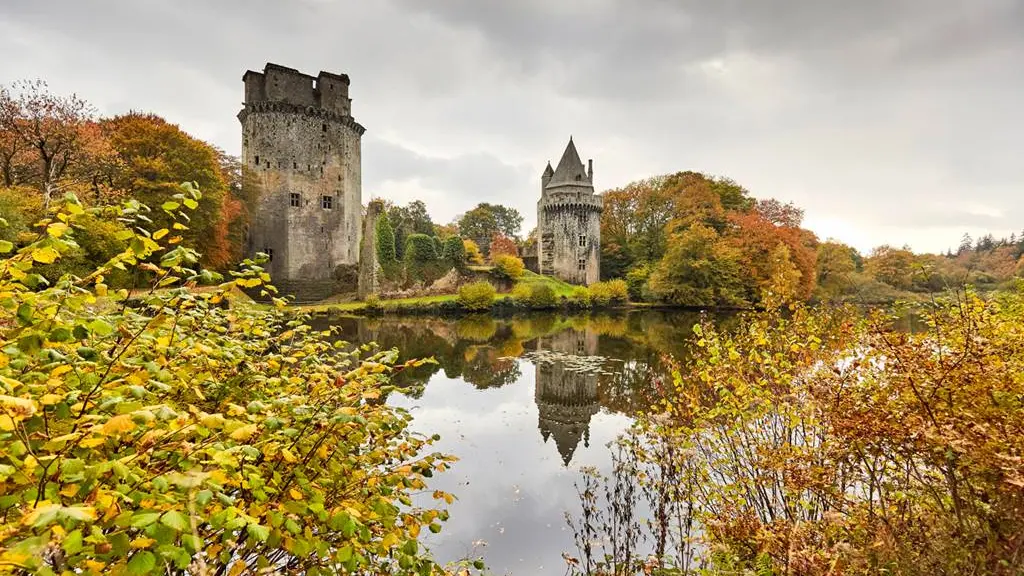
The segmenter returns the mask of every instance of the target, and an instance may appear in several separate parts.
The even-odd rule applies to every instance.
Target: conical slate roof
[[[550,187],[567,184],[584,185],[590,185],[589,179],[586,173],[586,169],[582,162],[571,137],[569,142],[560,160],[548,185]]]
[[[554,175],[554,171],[551,165],[549,161],[541,177],[545,177],[549,178],[553,176]]]

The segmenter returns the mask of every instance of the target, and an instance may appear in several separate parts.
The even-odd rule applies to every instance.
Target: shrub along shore
[[[500,293],[492,282],[481,280],[466,284],[459,288],[457,293],[385,300],[372,295],[363,301],[300,307],[305,312],[330,312],[369,316],[387,314],[460,315],[470,313],[489,313],[503,315],[532,310],[554,310],[575,311],[635,307],[651,307],[645,304],[631,303],[625,282],[620,280],[597,283],[587,287],[571,285],[549,277],[528,273],[522,276],[509,293]]]

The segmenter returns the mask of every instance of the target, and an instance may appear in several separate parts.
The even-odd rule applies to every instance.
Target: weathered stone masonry
[[[335,280],[342,268],[358,265],[361,230],[361,136],[366,130],[352,118],[348,76],[321,72],[316,78],[269,62],[262,73],[247,70],[243,77],[245,92],[244,107],[238,115],[242,128],[242,163],[257,179],[261,187],[260,198],[247,239],[248,253],[264,252],[272,256],[268,267],[272,280],[282,293],[295,295],[298,300],[322,299],[337,291]]]
[[[540,273],[550,275],[571,283],[588,285],[600,281],[600,216],[603,209],[603,197],[594,194],[592,159],[585,170],[571,137],[569,143],[556,169],[552,169],[550,162],[542,175],[542,194],[538,204],[538,257]]]

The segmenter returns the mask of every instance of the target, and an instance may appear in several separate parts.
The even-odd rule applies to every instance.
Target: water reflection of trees
[[[539,414],[538,428],[545,441],[552,439],[563,461],[568,465],[580,443],[588,446],[590,421],[602,409],[631,416],[651,406],[662,395],[671,379],[669,359],[685,360],[692,337],[692,326],[699,321],[699,314],[652,310],[627,313],[568,315],[552,313],[532,314],[503,320],[486,315],[472,315],[455,320],[424,317],[341,318],[316,320],[323,326],[340,324],[342,337],[354,343],[375,342],[383,349],[397,348],[400,360],[433,357],[437,362],[399,373],[394,380],[395,385],[408,386],[413,396],[440,370],[449,379],[461,379],[478,389],[494,389],[516,382],[523,377],[521,357],[526,353],[536,365],[535,398]],[[565,358],[596,357],[606,358],[601,371],[579,372]]]

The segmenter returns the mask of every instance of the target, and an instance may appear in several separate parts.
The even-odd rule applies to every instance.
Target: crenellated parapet
[[[337,122],[354,130],[361,136],[367,130],[350,115],[343,114],[333,110],[312,106],[306,106],[278,101],[245,102],[243,109],[238,113],[238,119],[244,123],[247,116],[253,113],[287,113],[298,114],[308,117]]]
[[[549,191],[541,201],[541,208],[546,211],[551,211],[564,210],[574,212],[597,212],[599,213],[603,211],[603,197],[590,193]]]

